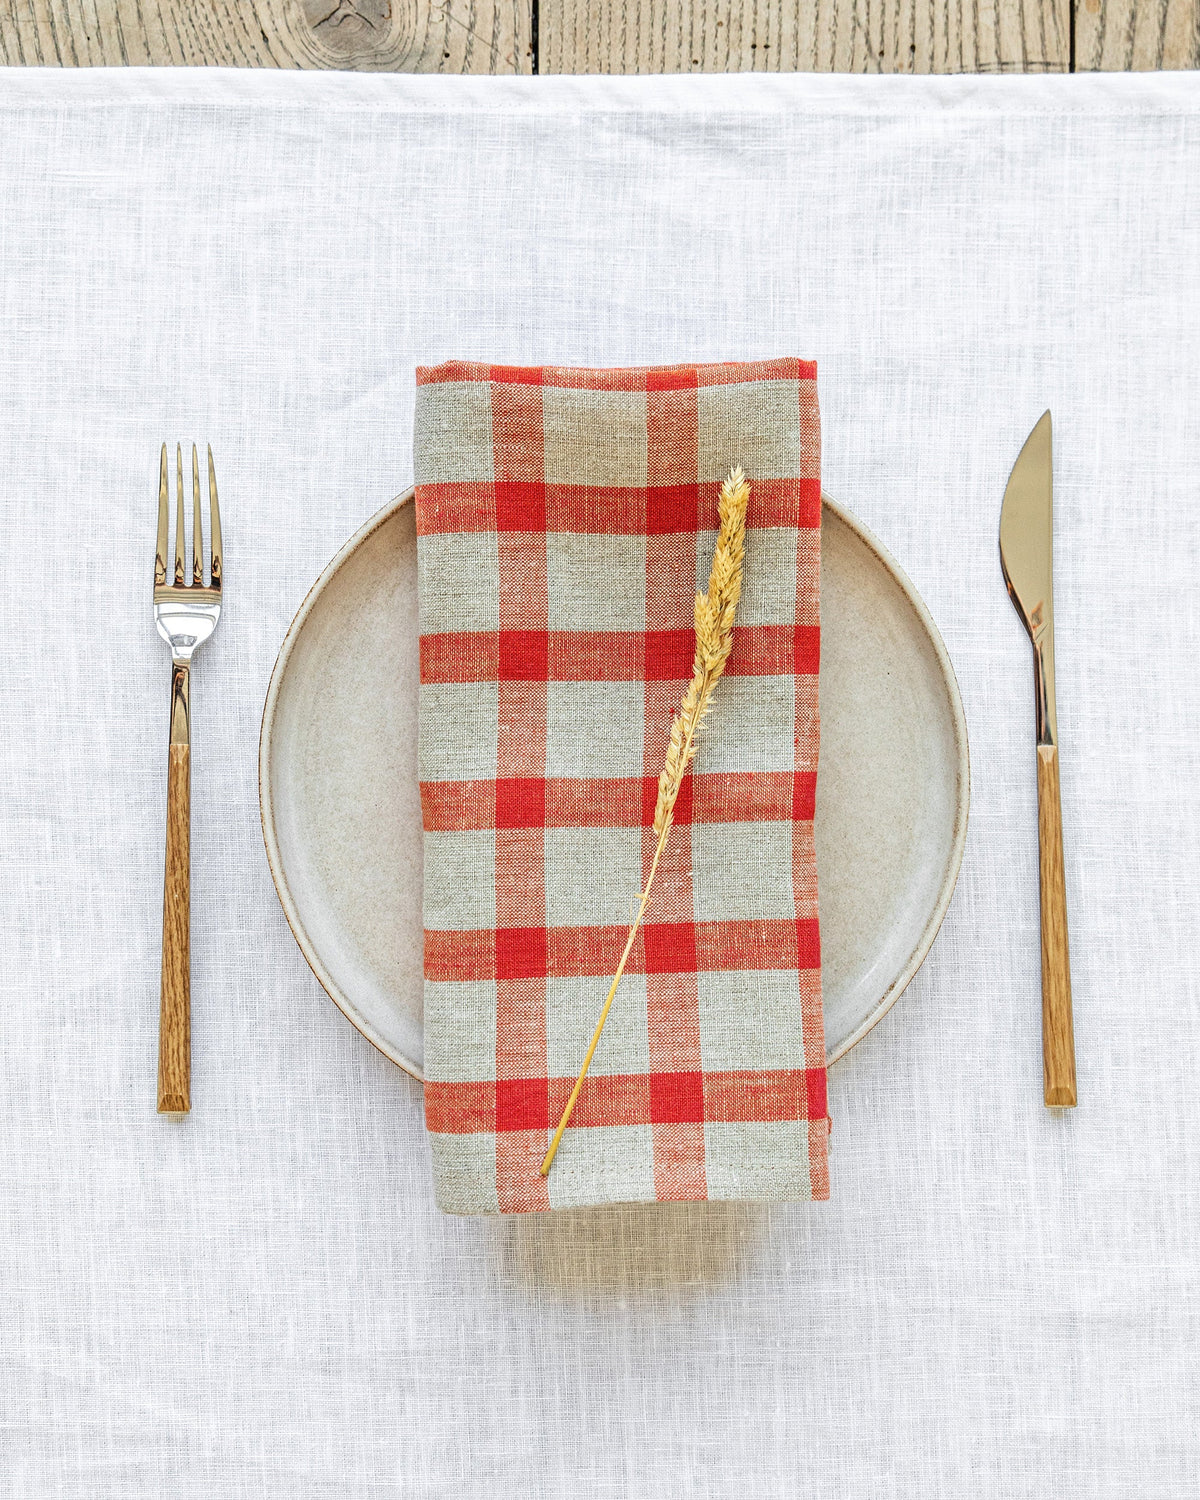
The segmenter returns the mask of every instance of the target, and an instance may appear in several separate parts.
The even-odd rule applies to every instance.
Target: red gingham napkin
[[[511,368],[457,362],[418,371],[415,442],[421,645],[420,753],[424,830],[426,1112],[439,1206],[454,1213],[520,1212],[624,1200],[827,1198],[827,1130],[813,819],[818,746],[819,427],[814,364],[786,358],[769,362],[634,369]],[[581,1064],[653,854],[652,816],[671,723],[692,671],[694,593],[708,584],[721,482],[739,462],[751,483],[744,584],[733,649],[681,795],[643,924],[576,1110],[548,1178],[537,1170]]]

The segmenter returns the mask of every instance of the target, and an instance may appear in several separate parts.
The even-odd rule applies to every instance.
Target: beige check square
[[[693,903],[696,921],[747,920],[790,920],[795,918],[792,860],[792,822],[732,822],[692,825]]]
[[[414,449],[415,484],[419,486],[449,483],[489,482],[494,478],[493,459],[491,386],[483,382],[447,382],[417,386],[416,422],[423,439]]]
[[[492,531],[473,536],[471,546],[464,546],[460,536],[434,534],[424,538],[418,551],[419,628],[423,634],[494,631],[499,630],[499,577],[498,544],[496,533]]]
[[[610,979],[602,976],[569,976],[547,980],[547,1063],[550,1076],[573,1078],[578,1073],[600,1009],[609,988]],[[624,974],[590,1068],[590,1075],[644,1074],[650,1072],[647,1009],[647,982],[644,974]]]
[[[787,626],[795,623],[798,538],[801,534],[794,526],[752,529],[747,533],[742,594],[739,602],[737,619],[739,626]]]
[[[546,387],[542,392],[545,445],[544,470],[546,484],[567,484],[586,487],[644,487],[647,482],[648,444],[645,392],[578,390],[560,387]]]
[[[499,727],[497,682],[422,684],[419,691],[419,773],[421,781],[477,781],[495,778],[497,771],[497,752]]]
[[[642,682],[549,682],[547,689],[547,729],[546,774],[547,778],[614,777],[640,776],[643,770],[644,710],[644,688]]]
[[[790,1068],[804,1051],[802,977],[794,969],[703,973],[697,975],[702,1062],[705,1071]]]
[[[644,631],[646,616],[646,537],[589,533],[550,533],[546,540],[548,587],[548,628],[552,631]]]
[[[424,1011],[424,1056],[426,1077],[438,1081],[468,1082],[489,1075],[495,1066],[497,994],[495,980],[427,981]]]
[[[572,1208],[605,1201],[652,1202],[656,1197],[653,1158],[652,1126],[647,1125],[597,1127],[571,1132],[556,1157],[554,1168],[548,1178],[550,1208],[555,1209]]]
[[[794,476],[800,471],[802,438],[796,420],[799,386],[794,380],[777,380],[746,384],[730,384],[702,387],[698,392],[699,437],[698,476],[701,482],[717,482],[726,478],[732,463],[740,463],[747,474],[760,481]]]
[[[546,908],[547,926],[628,926],[635,910],[641,875],[642,835],[641,828],[554,827],[545,829]]]
[[[478,930],[496,926],[495,870],[496,866],[496,831],[491,829],[449,832],[428,830],[425,835],[424,892],[424,925],[428,931]]]
[[[720,682],[721,712],[713,712],[704,727],[703,762],[697,757],[698,769],[708,772],[791,772],[795,764],[796,679],[790,676],[736,677],[727,674]]]

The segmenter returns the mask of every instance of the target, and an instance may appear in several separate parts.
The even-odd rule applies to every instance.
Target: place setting
[[[418,372],[415,450],[418,481],[350,538],[314,584],[283,640],[263,708],[259,773],[263,832],[271,873],[290,928],[319,982],[350,1023],[424,1087],[439,1204],[455,1213],[525,1211],[600,1202],[828,1196],[826,1071],[894,1005],[929,952],[952,896],[966,840],[971,771],[961,695],[943,640],[912,582],[869,530],[820,491],[816,366],[789,359],[746,364],[598,370],[451,364]],[[177,447],[174,572],[168,574],[170,491],[167,446],[162,445],[153,610],[172,659],[158,1110],[189,1111],[189,668],[221,616],[223,549],[215,467],[208,449],[209,544],[205,562],[199,457],[192,447],[192,558],[185,558],[183,451]],[[1054,686],[1052,443],[1049,411],[1032,431],[1006,487],[999,531],[1002,575],[1035,649],[1046,1105],[1076,1105]],[[547,1180],[573,1118],[569,1171]],[[618,1017],[595,1073],[589,1072],[615,1001]],[[583,1022],[616,969],[590,1038]],[[637,910],[620,949],[622,907]]]
[[[5,1476],[19,1495],[412,1496],[755,1497],[801,1493],[1191,1500],[1196,1466],[1196,1252],[1200,709],[1195,400],[1200,100],[1189,77],[464,78],[268,68],[1,69],[0,486],[6,585],[0,593],[0,935],[4,952],[0,1295],[11,1331]]]

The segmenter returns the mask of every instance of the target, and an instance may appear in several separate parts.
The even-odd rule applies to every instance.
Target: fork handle
[[[168,762],[159,1049],[158,1112],[182,1115],[190,1111],[190,748],[189,665],[177,660],[172,664],[171,720]]]
[[[1067,1107],[1076,1105],[1076,1086],[1060,792],[1058,748],[1055,744],[1038,744],[1037,757],[1043,1017],[1044,1096],[1046,1106]]]

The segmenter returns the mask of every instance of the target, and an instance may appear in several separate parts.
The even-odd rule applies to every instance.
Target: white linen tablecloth
[[[1200,648],[1200,79],[1193,77],[943,80],[783,78],[507,81],[117,70],[96,74],[0,72],[0,954],[0,1436],[4,1492],[15,1497],[267,1496],[990,1497],[1192,1500],[1200,1486],[1200,1092]],[[259,709],[279,642],[309,583],[353,528],[410,482],[414,365],[454,357],[596,365],[763,357],[796,350],[820,361],[826,488],[885,539],[924,595],[955,659],[972,738],[973,818],[959,889],[934,952],[894,1013],[831,1073],[831,1204],[640,1207],[501,1222],[456,1222],[434,1208],[419,1088],[357,1035],[317,987],[289,933],[268,877],[256,806]],[[192,437],[213,443],[223,487],[228,613],[194,672],[194,1113],[180,1124],[154,1114],[168,665],[148,608],[158,444]],[[1002,588],[995,540],[1004,481],[1028,431],[1047,405],[1056,418],[1058,699],[1081,1105],[1065,1115],[1042,1107],[1033,708],[1030,651]]]

